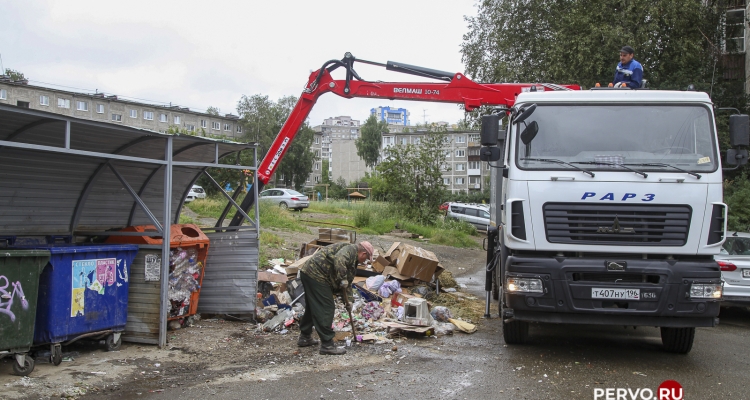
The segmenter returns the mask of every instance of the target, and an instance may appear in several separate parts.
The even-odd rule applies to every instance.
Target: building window
[[[122,115],[120,114],[112,114],[112,121],[121,122],[122,120]]]
[[[462,135],[460,136],[456,136],[456,143],[465,143],[466,137]]]
[[[480,149],[469,149],[469,156],[479,156],[480,154]]]
[[[320,181],[320,176],[315,176],[314,179],[315,183],[319,183]]]
[[[236,133],[242,133],[242,126],[239,124],[237,124],[236,127]],[[316,139],[317,141],[317,138]]]
[[[203,128],[207,128],[207,121],[202,119],[203,120],[200,120],[201,127]]]
[[[315,171],[320,170],[320,164],[318,163],[316,163],[314,167],[314,169],[317,170]]]
[[[143,111],[143,116],[144,120],[153,120],[154,118],[154,113],[151,111]]]
[[[162,113],[161,112],[159,121],[164,123],[168,122],[168,119],[167,114]]]
[[[314,143],[316,144],[320,144],[320,138],[316,136],[314,139]]]
[[[7,100],[7,90],[5,89],[0,89],[0,99],[3,100]]]
[[[442,164],[440,168],[443,171],[448,171],[448,167],[449,168],[447,164]]]
[[[193,125],[187,125],[186,127],[189,132],[194,132],[195,130],[195,126]]]
[[[408,137],[402,137],[400,140],[400,144],[403,145],[407,145],[408,143]]]
[[[44,95],[40,95],[40,105],[43,106],[49,106],[49,96]]]
[[[480,184],[480,177],[469,177],[469,183],[474,185],[479,184]]]
[[[416,137],[414,138],[413,139],[413,144],[418,145],[421,143],[421,139],[420,137]]]
[[[221,125],[220,122],[212,122],[212,129],[216,130],[220,130],[221,129]]]
[[[480,169],[480,162],[476,161],[471,161],[467,164],[469,164],[469,169]]]
[[[97,104],[96,107],[96,112],[101,114],[104,113],[104,105],[100,104]]]
[[[471,134],[473,135],[469,135],[469,142],[479,142],[479,135]]]
[[[465,150],[456,150],[456,154],[455,152],[456,157],[465,157]]]
[[[743,8],[730,10],[726,11],[725,35],[726,39],[725,46],[725,51],[732,53],[740,53],[745,51],[745,9]]]
[[[57,98],[57,104],[58,108],[70,108],[70,100],[68,99]]]
[[[463,163],[457,163],[456,166],[456,171],[464,171],[465,169],[465,164]]]
[[[224,131],[231,131],[231,124],[225,123],[224,126]]]
[[[137,110],[133,109],[131,109],[129,113],[131,119],[132,118],[137,118]],[[145,114],[144,117],[145,119]]]
[[[174,124],[176,125],[180,125],[181,121],[181,117],[179,116],[175,116],[174,119]]]
[[[455,182],[457,185],[461,185],[464,184],[464,178],[462,178],[458,177],[460,178],[455,178]]]
[[[316,150],[315,153],[315,157],[318,157],[319,159],[320,155],[320,150]]]
[[[450,178],[443,178],[443,184],[446,185],[450,185]]]
[[[88,102],[84,101],[77,101],[76,103],[78,112],[79,111],[87,111],[89,110],[88,106]]]
[[[450,158],[452,153],[451,150],[445,150],[444,157],[446,158]]]
[[[389,146],[394,144],[394,137],[388,136],[384,136],[383,139],[383,145],[385,146]]]

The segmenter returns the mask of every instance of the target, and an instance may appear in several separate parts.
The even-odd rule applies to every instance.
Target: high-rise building
[[[409,119],[410,112],[403,108],[378,107],[370,109],[370,115],[375,115],[378,121],[386,121],[390,125],[410,126],[410,121]]]

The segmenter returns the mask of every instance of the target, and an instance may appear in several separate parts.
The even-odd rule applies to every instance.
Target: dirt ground
[[[190,388],[199,387],[209,392],[228,382],[258,382],[281,379],[297,373],[309,373],[375,365],[389,359],[403,358],[406,354],[417,353],[433,346],[449,346],[455,335],[436,338],[395,338],[392,344],[355,344],[346,355],[337,357],[319,355],[316,347],[298,349],[296,345],[298,331],[296,324],[285,334],[259,332],[257,324],[219,319],[202,319],[185,328],[168,332],[168,344],[163,350],[155,346],[125,343],[118,352],[106,352],[103,344],[95,342],[80,342],[63,348],[64,362],[57,367],[47,362],[43,348],[37,355],[37,366],[29,377],[11,376],[13,360],[6,358],[0,361],[0,397],[5,399],[84,398],[100,398],[104,397],[133,398],[180,389],[189,393]],[[456,277],[467,276],[478,271],[484,266],[485,254],[480,248],[463,249],[431,244],[427,241],[406,239],[385,235],[359,235],[357,240],[369,240],[379,252],[385,252],[394,241],[406,242],[430,250],[436,254],[444,267]],[[277,249],[269,249],[269,259],[297,250],[301,244],[317,238],[316,229],[312,228],[310,234],[269,230],[284,239],[285,243]],[[325,218],[323,215],[309,215],[311,219]],[[482,237],[475,237],[476,242],[481,246]]]

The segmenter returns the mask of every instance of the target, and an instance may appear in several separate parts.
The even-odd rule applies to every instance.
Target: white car
[[[479,231],[486,231],[490,222],[489,207],[486,205],[462,203],[449,203],[446,215],[447,218],[465,221],[475,226]]]
[[[719,255],[713,256],[719,264],[724,283],[723,296],[724,301],[744,306],[750,306],[750,233],[736,232],[727,232],[727,237],[723,245]]]
[[[201,186],[197,185],[193,185],[187,196],[185,200],[185,202],[190,202],[198,198],[202,199],[206,197],[206,193],[205,191]]]

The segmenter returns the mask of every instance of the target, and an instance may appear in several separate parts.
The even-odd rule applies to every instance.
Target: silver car
[[[259,195],[259,199],[262,201],[267,201],[277,205],[283,209],[293,209],[300,210],[309,207],[309,201],[308,197],[292,189],[281,189],[278,188],[274,189],[263,190]]]
[[[204,199],[206,196],[205,190],[200,186],[198,185],[193,185],[187,196],[185,200],[185,202],[189,202],[194,200],[197,199]]]
[[[725,301],[745,306],[750,306],[750,233],[736,232],[727,232],[727,237],[723,245],[719,255],[714,256],[715,260],[719,263],[724,284],[723,298]]]
[[[490,220],[489,209],[486,205],[459,203],[449,203],[446,217],[449,218],[465,221],[475,226],[478,230],[485,231],[487,230]]]

